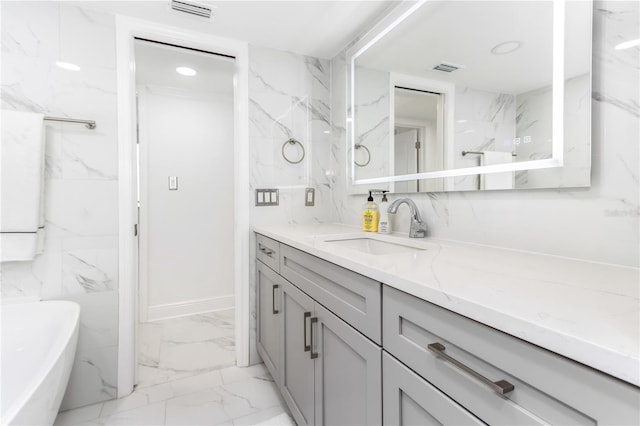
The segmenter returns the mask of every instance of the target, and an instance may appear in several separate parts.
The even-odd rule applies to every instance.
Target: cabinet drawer
[[[262,235],[256,234],[256,258],[275,271],[279,273],[279,262],[280,244],[276,241]]]
[[[629,384],[452,312],[384,285],[383,294],[383,337],[386,350],[463,406],[486,423],[515,425],[523,424],[640,424],[639,406],[640,390]],[[428,349],[428,344],[439,343],[446,354],[493,382],[504,380],[514,385],[514,390],[503,395],[498,394],[470,373]]]
[[[295,285],[346,322],[378,344],[381,342],[381,284],[368,278],[283,244],[280,247],[280,274]]]
[[[384,385],[383,399],[384,425],[485,425],[481,421],[436,388],[403,365],[383,350],[383,379]]]

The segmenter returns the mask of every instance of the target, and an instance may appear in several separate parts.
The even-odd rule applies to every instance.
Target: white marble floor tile
[[[169,383],[173,391],[174,396],[181,396],[190,394],[217,387],[223,383],[219,370],[206,373],[173,381]],[[232,368],[238,368],[237,366]]]
[[[278,426],[296,426],[296,424],[290,415],[283,411],[277,415],[259,423],[253,423],[251,424]]]
[[[173,389],[170,383],[166,383],[136,390],[131,394],[122,398],[104,402],[100,417],[109,416],[113,414],[134,409],[155,403],[164,401],[173,397],[174,395]]]
[[[77,424],[96,419],[100,416],[103,407],[103,403],[99,403],[79,408],[60,412],[55,419],[54,426],[62,426],[77,425]]]
[[[221,388],[218,388],[167,400],[166,425],[213,425],[228,422],[234,418],[246,415],[256,411],[246,400],[223,391]]]
[[[55,426],[86,425],[202,425],[251,425],[266,422],[265,424],[278,424],[288,413],[273,381],[263,364],[245,368],[232,367],[144,388],[138,388],[130,395],[123,398],[60,413],[55,421]]]
[[[245,380],[253,378],[273,380],[272,379],[267,369],[263,363],[244,368],[231,367],[222,369],[221,368],[220,373],[224,384],[228,384],[233,382]]]
[[[289,425],[295,425],[291,422],[287,423],[284,416],[288,416],[283,406],[278,406],[256,412],[252,414],[245,416],[233,419],[232,422],[234,426],[251,426],[261,424],[280,425],[278,426]]]
[[[279,396],[277,388],[271,377],[267,378],[253,378],[222,385],[221,388],[229,394],[246,401],[250,406],[256,410],[261,410],[281,405],[281,400]]]
[[[96,425],[108,426],[127,425],[125,426],[165,425],[166,401],[157,403],[143,406],[135,409],[119,412],[80,424],[83,426]]]
[[[140,324],[139,331],[139,343],[138,388],[146,387],[235,365],[234,309],[182,317]]]

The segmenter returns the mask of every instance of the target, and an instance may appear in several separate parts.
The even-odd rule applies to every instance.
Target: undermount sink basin
[[[347,239],[326,240],[325,242],[340,247],[342,247],[374,255],[380,255],[400,253],[406,253],[423,251],[425,249],[417,247],[373,239],[371,238],[351,238]]]

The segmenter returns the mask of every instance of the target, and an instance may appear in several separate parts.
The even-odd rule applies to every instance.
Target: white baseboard
[[[184,316],[230,309],[235,308],[235,300],[234,295],[231,295],[208,299],[201,299],[184,302],[169,304],[150,306],[149,305],[147,319],[149,322]]]

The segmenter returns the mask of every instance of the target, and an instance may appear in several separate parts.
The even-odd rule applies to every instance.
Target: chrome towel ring
[[[360,167],[364,167],[368,165],[370,163],[371,159],[371,154],[368,148],[365,146],[361,144],[355,144],[354,146],[355,150],[362,149],[366,152],[367,156],[367,160],[363,163],[358,163],[355,159],[355,155],[354,158],[354,162],[356,166]]]
[[[302,162],[305,157],[305,149],[302,143],[294,138],[290,138],[282,145],[281,152],[284,159],[291,164],[297,164],[301,162]],[[299,144],[302,151],[302,155],[299,159],[294,161],[288,158],[285,153],[285,147],[289,144],[294,145]]]

